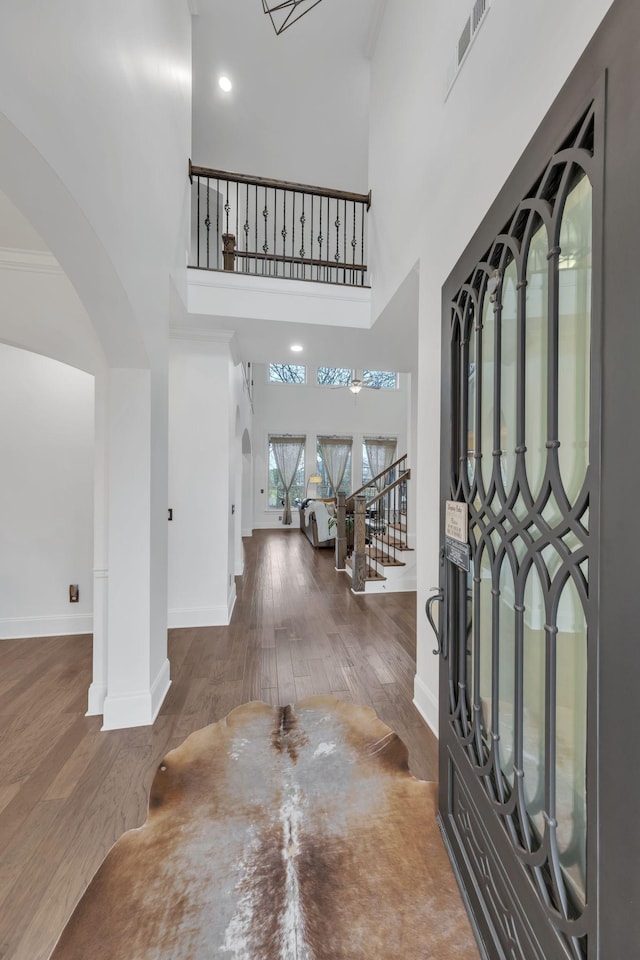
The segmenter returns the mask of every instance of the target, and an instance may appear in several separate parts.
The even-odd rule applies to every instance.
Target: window
[[[392,371],[363,370],[363,380],[368,384],[381,389],[397,389],[398,383],[397,373]]]
[[[349,494],[352,489],[351,479],[352,449],[352,438],[348,437],[341,438],[333,437],[318,437],[317,448],[317,472],[322,478],[322,483],[318,486],[317,497],[333,497],[341,490]]]
[[[304,384],[306,381],[306,367],[303,365],[270,363],[269,366],[269,383],[285,383]]]
[[[305,488],[305,473],[304,438],[298,437],[285,438],[281,437],[270,437],[269,442],[268,495],[267,502],[268,508],[282,509],[285,498],[285,492],[284,485],[277,466],[274,451],[274,444],[277,443],[291,448],[286,454],[285,459],[292,463],[291,470],[295,465],[295,459],[301,446],[300,457],[289,493],[290,502],[293,507],[296,498],[303,499]]]
[[[341,385],[348,386],[352,380],[353,374],[352,369],[328,367],[319,367],[317,370],[317,381],[318,385]]]
[[[396,458],[397,444],[396,438],[385,437],[364,438],[362,452],[362,486],[368,484],[372,479],[391,465]]]

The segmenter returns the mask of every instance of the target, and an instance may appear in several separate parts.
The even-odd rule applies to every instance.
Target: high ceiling
[[[263,13],[261,0],[192,0],[198,13],[193,20],[193,161],[204,166],[367,193],[369,61],[385,0],[323,0],[281,35],[276,36],[268,16]],[[233,81],[232,93],[223,94],[217,84],[222,73]]]
[[[383,23],[386,0],[323,0],[278,37],[258,0],[192,0],[194,32],[193,37],[193,159],[196,164],[237,172],[366,193],[369,188],[368,172],[370,59]],[[260,320],[209,319],[210,325],[236,329],[238,349],[243,359],[264,362],[287,357],[291,342],[304,342],[307,356],[323,363],[357,367],[367,366],[412,371],[417,363],[417,272],[412,271],[370,332]],[[223,94],[217,80],[223,73],[234,82],[231,94]]]
[[[364,192],[369,189],[367,180],[369,67],[386,0],[324,0],[278,38],[259,0],[194,0],[194,68],[193,157],[197,162],[233,170]],[[292,342],[304,342],[307,362],[385,369],[414,370],[417,358],[417,312],[418,282],[416,269],[410,273],[371,331],[254,320],[233,321],[240,355],[257,363],[286,358]],[[45,244],[18,210],[0,192],[0,247],[45,251]],[[229,73],[235,83],[231,97],[226,99],[216,84],[221,72]],[[209,318],[210,325],[229,329],[230,320]]]

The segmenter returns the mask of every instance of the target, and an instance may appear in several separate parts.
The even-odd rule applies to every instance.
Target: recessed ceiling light
[[[219,85],[221,89],[225,92],[230,92],[232,88],[232,84],[229,78],[225,76],[221,76],[219,79]]]
[[[303,346],[298,344],[293,344],[295,345],[291,345],[290,349],[294,352],[300,352],[303,350]]]

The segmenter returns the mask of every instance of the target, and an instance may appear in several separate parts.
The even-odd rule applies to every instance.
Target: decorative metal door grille
[[[545,171],[451,303],[451,457],[449,498],[468,503],[471,569],[468,574],[448,564],[450,644],[448,653],[449,722],[474,772],[464,776],[480,785],[509,841],[514,861],[507,869],[524,873],[558,939],[558,957],[585,960],[592,925],[593,871],[588,871],[589,826],[594,823],[592,793],[587,791],[588,737],[594,729],[594,616],[590,582],[595,583],[595,557],[590,530],[597,504],[590,460],[592,375],[591,362],[593,229],[592,214],[595,114],[592,106],[549,163]],[[501,938],[506,957],[530,957],[515,935]]]

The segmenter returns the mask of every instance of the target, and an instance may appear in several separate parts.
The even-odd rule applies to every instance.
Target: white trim
[[[231,620],[236,601],[237,596],[235,583],[233,580],[228,594],[227,607],[227,624],[229,624]]]
[[[308,280],[304,281],[286,278],[270,277],[263,278],[251,275],[189,267],[188,272],[188,285],[236,291],[244,289],[253,293],[268,294],[276,294],[290,297],[340,301],[351,303],[371,303],[371,288],[366,286],[340,287],[334,284],[320,283]],[[302,317],[298,322],[305,322]]]
[[[6,248],[0,247],[0,269],[44,274],[63,275],[64,271],[55,257],[50,252],[44,251],[25,250],[17,248]]]
[[[148,726],[153,724],[167,693],[171,683],[169,662],[166,658],[155,680],[149,690],[118,696],[106,696],[104,703],[104,715],[102,731],[141,726]]]
[[[107,688],[106,683],[102,683],[92,682],[88,691],[88,699],[87,710],[84,716],[91,716],[102,715],[104,710],[104,705],[107,694]]]
[[[432,692],[424,683],[417,674],[414,678],[414,696],[413,703],[421,715],[436,737],[438,737],[439,722],[438,701]]]
[[[169,332],[169,339],[173,341],[206,342],[230,344],[235,336],[235,331],[220,329],[171,325]]]
[[[244,561],[242,557],[235,560],[235,576],[242,576],[244,572]]]
[[[89,634],[93,632],[93,616],[89,614],[61,615],[33,617],[5,618],[0,619],[0,639],[18,639]]]
[[[210,607],[173,608],[168,611],[168,627],[171,629],[187,627],[199,627],[229,625],[229,603]]]

